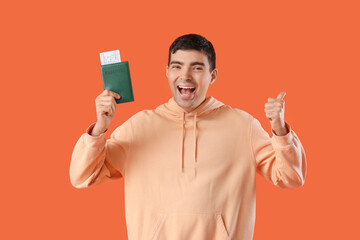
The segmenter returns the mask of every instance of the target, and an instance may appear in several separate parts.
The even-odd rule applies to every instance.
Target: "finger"
[[[115,100],[115,98],[111,97],[111,99],[109,100],[107,100],[101,103],[104,104],[106,106],[112,107],[110,108],[114,111],[112,112],[115,112],[117,104]]]
[[[281,102],[271,102],[269,103],[265,103],[265,108],[266,108],[281,107],[279,108],[283,107],[283,103]]]
[[[273,117],[271,114],[266,114],[266,118],[267,118],[271,121]]]
[[[264,109],[265,113],[268,114],[272,114],[279,115],[281,113],[281,109]]]
[[[111,103],[110,104],[110,105],[113,110],[113,112],[116,108],[116,103],[114,99],[113,99]]]
[[[102,95],[105,96],[111,96],[115,98],[120,99],[121,97],[120,95],[110,90],[107,89],[103,91]]]
[[[109,100],[99,99],[97,103],[97,105],[102,106],[107,106],[111,105],[112,102]]]
[[[281,109],[265,109],[265,113],[281,114],[279,113],[281,113]]]
[[[275,118],[276,118],[276,114],[272,113],[266,113],[266,117],[271,120]]]
[[[265,113],[268,113],[280,115],[281,114],[281,110],[277,109],[273,110],[272,108],[271,110],[265,109]]]
[[[279,117],[279,112],[266,112],[264,113],[268,116],[274,117],[272,118]]]
[[[116,110],[115,109],[114,105],[111,105],[111,108],[112,114],[115,113]]]
[[[98,111],[103,114],[104,113],[107,115],[106,113],[110,111],[111,110],[111,106],[107,105],[99,105]]]
[[[112,100],[112,105],[113,103],[116,107],[117,104],[115,98],[112,98],[111,102]]]
[[[121,97],[118,93],[111,91],[110,92],[112,97],[117,98],[115,99],[120,99]]]
[[[101,98],[102,101],[111,103],[114,99],[115,100],[116,99],[112,96],[105,96]]]
[[[116,110],[116,103],[115,105],[112,101],[110,104],[107,104],[108,110],[109,108],[109,112],[108,116],[110,116],[114,114]],[[114,98],[113,101],[115,102]]]
[[[108,112],[108,116],[112,116],[113,112],[112,108],[110,108]]]
[[[111,91],[107,89],[106,89],[99,95],[104,96],[106,96],[111,94]]]
[[[268,102],[275,102],[276,100],[276,98],[268,98]]]
[[[279,112],[279,114],[282,110],[282,108],[278,107],[265,107],[265,111],[272,112]]]
[[[111,96],[104,96],[96,100],[99,102],[97,103],[104,104],[109,104],[109,105],[114,103],[116,104],[115,98]]]
[[[279,99],[283,100],[283,99],[286,94],[286,92],[282,91],[277,97],[277,99]]]
[[[112,111],[111,106],[108,106],[105,110],[105,115],[107,116],[111,116],[112,115]]]

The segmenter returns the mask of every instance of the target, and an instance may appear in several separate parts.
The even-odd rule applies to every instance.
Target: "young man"
[[[169,60],[166,73],[173,96],[169,101],[153,110],[147,110],[139,112],[115,129],[108,140],[103,137],[115,114],[116,108],[115,98],[121,97],[113,92],[106,90],[96,98],[97,122],[90,125],[78,141],[73,152],[70,169],[71,184],[79,189],[99,184],[111,179],[124,178],[126,216],[128,236],[130,240],[150,239],[155,240],[210,240],[231,239],[252,240],[255,220],[255,173],[259,173],[268,181],[281,188],[299,187],[304,184],[306,172],[306,162],[304,150],[296,134],[284,120],[284,92],[280,93],[277,98],[269,98],[265,106],[265,113],[271,124],[273,137],[270,138],[258,121],[246,112],[226,105],[211,97],[206,97],[207,88],[217,79],[217,70],[215,66],[215,53],[212,44],[202,36],[191,34],[177,38],[169,48]]]

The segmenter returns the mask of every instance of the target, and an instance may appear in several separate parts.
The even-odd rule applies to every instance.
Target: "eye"
[[[175,69],[179,69],[181,67],[178,65],[172,65],[172,68]]]
[[[203,68],[201,67],[196,67],[193,69],[198,70],[203,70]]]

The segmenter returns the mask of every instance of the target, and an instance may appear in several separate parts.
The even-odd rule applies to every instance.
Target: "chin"
[[[184,100],[179,97],[174,97],[175,100],[178,105],[183,108],[187,108],[191,107],[194,103],[195,101],[195,97],[194,99]]]

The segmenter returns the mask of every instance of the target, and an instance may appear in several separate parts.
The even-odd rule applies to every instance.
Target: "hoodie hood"
[[[156,110],[161,114],[166,116],[171,119],[175,121],[179,121],[182,127],[182,131],[181,138],[179,142],[180,146],[180,157],[179,155],[181,166],[180,170],[183,174],[184,170],[184,139],[186,132],[186,126],[185,128],[186,120],[186,116],[192,116],[194,125],[194,175],[196,175],[197,151],[197,117],[203,116],[224,105],[224,104],[211,96],[206,98],[204,102],[200,104],[197,108],[190,112],[187,112],[176,103],[174,97],[170,98],[168,102],[157,107]]]

